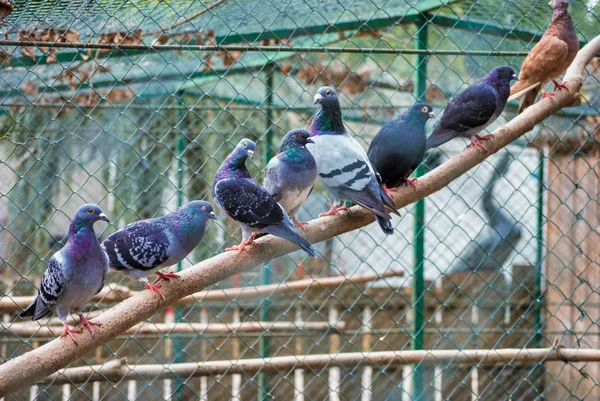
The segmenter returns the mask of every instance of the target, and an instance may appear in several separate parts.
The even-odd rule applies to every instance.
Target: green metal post
[[[416,202],[415,207],[414,240],[414,256],[413,299],[414,317],[413,336],[411,345],[413,350],[419,350],[424,348],[424,332],[425,316],[424,289],[425,237],[424,229],[425,215],[425,200],[423,199]],[[424,55],[416,55],[416,71],[414,96],[417,101],[422,101],[426,91],[427,67],[428,57]],[[416,365],[413,370],[412,381],[412,400],[422,400],[424,391],[423,370],[423,365]],[[427,49],[427,41],[428,37],[427,26],[427,21],[423,17],[416,32],[416,45],[418,49]],[[417,178],[423,174],[423,166],[419,166],[414,174]]]
[[[544,213],[545,170],[545,155],[543,151],[539,151],[538,181],[537,223],[536,243],[537,241],[535,274],[534,281],[534,297],[535,301],[534,306],[534,348],[542,348],[543,333],[542,316],[543,295],[542,292],[544,243],[543,233]],[[542,369],[540,365],[535,368],[534,383],[534,387],[538,395],[541,395],[544,388],[543,383]]]
[[[273,118],[273,110],[271,106],[273,105],[273,75],[275,67],[273,63],[269,62],[266,66],[266,97],[265,104],[267,107],[266,111],[265,160],[265,166],[273,155],[273,140],[272,136]],[[270,390],[268,383],[268,376],[264,373],[259,374],[258,392],[257,397],[258,401],[268,401]],[[260,312],[260,321],[270,321],[270,315],[271,301],[268,297],[263,300]],[[262,284],[267,285],[271,283],[271,267],[270,263],[264,263],[262,271]],[[269,338],[263,335],[260,342],[260,354],[262,358],[268,358]]]

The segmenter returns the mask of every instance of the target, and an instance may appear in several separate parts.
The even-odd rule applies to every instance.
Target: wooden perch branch
[[[126,334],[132,335],[147,334],[217,334],[236,333],[281,332],[311,331],[344,330],[346,325],[341,321],[333,325],[327,322],[304,322],[301,324],[296,324],[292,322],[266,322],[219,323],[201,324],[203,323],[177,323],[173,324],[161,323],[142,323],[137,325],[126,331]],[[18,323],[13,325],[0,324],[0,336],[11,336],[43,338],[60,336],[63,329],[62,325],[50,326],[40,326],[34,323]]]
[[[312,278],[275,284],[249,287],[211,290],[198,292],[183,298],[175,302],[174,306],[183,306],[199,302],[211,302],[235,300],[240,301],[289,292],[294,292],[298,294],[306,290],[333,288],[353,284],[361,284],[387,278],[402,276],[405,272],[397,270],[392,270],[380,275],[374,273],[349,277],[341,276],[318,278]],[[93,298],[93,302],[108,303],[120,302],[139,293],[124,286],[109,285]],[[13,297],[5,296],[0,299],[0,312],[5,313],[23,310],[32,302],[35,296],[27,296]]]
[[[145,380],[151,381],[177,378],[184,380],[194,377],[234,374],[253,375],[257,373],[271,373],[288,372],[298,369],[309,371],[339,367],[348,367],[353,368],[368,366],[377,366],[384,367],[416,364],[435,365],[457,364],[464,365],[527,364],[539,362],[600,362],[600,350],[569,348],[533,348],[533,349],[461,350],[435,350],[363,352],[290,356],[280,357],[214,361],[194,363],[129,365],[124,361],[111,361],[106,364],[64,369],[46,378],[41,384],[55,384],[78,383],[98,381]]]
[[[232,252],[222,253],[204,261],[180,273],[181,279],[164,284],[162,289],[166,299],[159,299],[148,291],[144,291],[120,303],[98,317],[96,321],[104,324],[97,332],[95,339],[91,339],[87,332],[77,336],[78,346],[68,339],[57,339],[0,365],[0,397],[44,378],[155,314],[158,310],[221,280],[298,249],[291,243],[269,235],[259,239],[261,246],[252,248],[250,252],[239,254]],[[531,106],[523,113],[494,132],[495,136],[487,145],[488,152],[470,148],[421,178],[417,189],[403,188],[393,197],[398,207],[404,207],[441,189],[492,154],[530,130],[537,124],[564,107],[571,107],[579,101],[578,92],[582,85],[584,68],[600,50],[600,37],[596,37],[581,49],[565,77],[569,90],[558,91],[553,99],[545,99]],[[355,206],[350,212],[340,216],[323,217],[309,222],[303,234],[310,242],[315,243],[370,224],[373,220],[372,214]],[[293,357],[291,363],[302,365],[299,358]],[[487,351],[478,351],[484,354],[494,354]],[[418,357],[428,357],[425,352]]]

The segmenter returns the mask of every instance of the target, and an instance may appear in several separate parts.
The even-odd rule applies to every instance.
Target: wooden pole
[[[122,361],[115,360],[101,365],[78,367],[64,369],[47,377],[39,384],[49,384],[78,383],[109,380],[115,382],[135,377],[144,380],[155,380],[178,377],[183,378],[232,374],[254,375],[258,372],[274,373],[298,369],[315,370],[337,367],[392,366],[403,366],[419,363],[430,366],[451,364],[468,365],[529,364],[539,362],[600,362],[600,349],[561,348],[513,349],[479,350],[472,349],[458,350],[421,350],[341,353],[331,354],[301,355],[278,357],[200,362],[196,363],[129,365]]]

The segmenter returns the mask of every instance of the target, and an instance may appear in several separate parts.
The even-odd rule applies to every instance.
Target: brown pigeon
[[[566,85],[557,83],[555,79],[567,69],[574,59],[579,49],[579,42],[574,27],[573,21],[568,12],[569,0],[552,0],[553,16],[550,24],[540,40],[529,53],[522,64],[518,82],[511,87],[511,97],[519,92],[535,85],[536,86],[522,96],[518,112],[520,113],[535,102],[536,96],[545,84],[552,81],[557,89],[567,88]],[[542,97],[550,97],[554,94],[546,94]]]

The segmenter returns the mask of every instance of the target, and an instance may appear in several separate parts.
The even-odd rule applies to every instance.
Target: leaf
[[[24,81],[19,87],[19,88],[23,94],[29,97],[30,96],[32,97],[38,95],[39,91],[39,90],[38,86],[31,81]]]
[[[7,0],[0,0],[0,25],[3,25],[3,20],[11,14],[13,9],[13,5]]]

